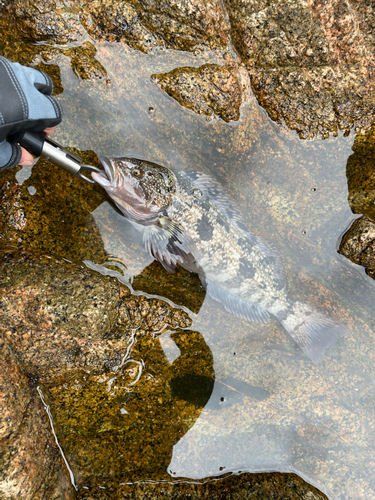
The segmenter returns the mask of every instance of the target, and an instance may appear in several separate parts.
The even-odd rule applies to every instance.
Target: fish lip
[[[111,162],[107,157],[103,156],[98,158],[100,159],[99,160],[101,165],[104,169],[104,173],[100,174],[104,177],[108,177],[107,178],[111,184],[112,183],[114,179],[114,174],[113,167]]]

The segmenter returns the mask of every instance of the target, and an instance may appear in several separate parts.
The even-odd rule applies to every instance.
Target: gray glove
[[[62,116],[62,109],[60,105],[51,95],[53,88],[53,83],[49,76],[36,69],[23,66],[18,63],[13,63],[0,56],[0,169],[17,165],[21,157],[21,148],[12,137],[27,129],[37,132],[42,131],[46,128],[55,126],[61,122]]]

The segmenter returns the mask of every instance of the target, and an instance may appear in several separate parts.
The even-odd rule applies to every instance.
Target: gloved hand
[[[20,160],[22,151],[19,145],[13,140],[8,138],[24,130],[40,132],[47,128],[55,126],[61,122],[62,116],[62,110],[60,104],[51,95],[53,88],[53,83],[49,76],[36,69],[23,66],[18,63],[13,63],[0,56],[0,169],[15,166]]]

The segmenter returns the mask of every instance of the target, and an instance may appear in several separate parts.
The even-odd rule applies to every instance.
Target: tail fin
[[[281,323],[305,354],[315,363],[319,362],[322,358],[327,348],[333,344],[338,339],[348,334],[349,330],[342,324],[314,310],[307,305],[300,302],[295,302],[291,310],[288,311],[287,316],[282,319]]]

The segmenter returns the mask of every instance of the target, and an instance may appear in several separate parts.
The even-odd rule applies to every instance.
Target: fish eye
[[[137,169],[133,169],[132,174],[135,177],[139,178],[143,177],[145,172],[143,171],[145,170]]]

